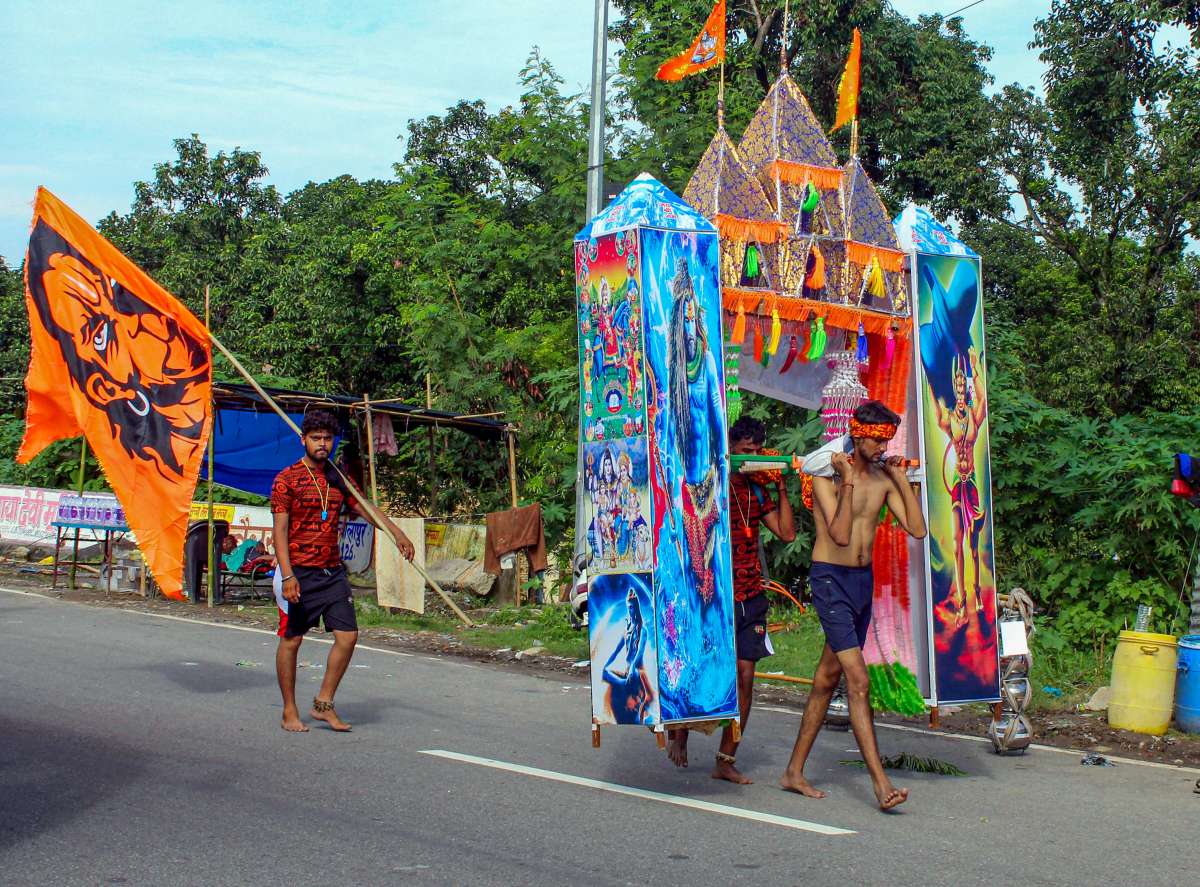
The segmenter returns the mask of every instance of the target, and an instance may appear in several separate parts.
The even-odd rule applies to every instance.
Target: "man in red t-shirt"
[[[745,731],[751,707],[756,662],[773,653],[767,633],[767,614],[770,604],[763,588],[764,578],[760,553],[760,527],[765,524],[774,536],[784,543],[793,541],[796,534],[792,510],[782,475],[748,474],[735,473],[730,476],[729,503],[737,660],[737,681],[741,730]],[[744,416],[733,424],[729,433],[731,453],[737,455],[756,455],[765,443],[766,427],[761,421]],[[738,742],[734,741],[732,727],[725,727],[712,776],[739,784],[748,784],[752,781],[735,767],[735,758]],[[677,766],[686,767],[688,730],[672,730],[668,755]],[[771,497],[770,486],[775,488],[776,501]]]
[[[325,410],[307,412],[301,427],[305,456],[276,475],[271,494],[275,550],[287,611],[281,610],[276,666],[283,703],[281,727],[292,732],[307,732],[294,699],[298,650],[305,634],[320,623],[335,636],[320,689],[309,714],[339,732],[349,731],[351,726],[340,719],[333,705],[334,696],[352,656],[359,635],[351,589],[341,557],[339,526],[342,513],[353,511],[392,536],[402,555],[411,561],[415,548],[403,532],[383,512],[362,510],[347,486],[347,482],[328,461],[340,426],[336,417]]]

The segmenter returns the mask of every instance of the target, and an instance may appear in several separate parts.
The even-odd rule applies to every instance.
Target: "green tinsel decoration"
[[[807,186],[806,194],[803,202],[801,208],[803,212],[811,213],[815,210],[820,200],[820,194],[816,187],[811,182]]]
[[[925,712],[925,703],[915,675],[902,664],[872,664],[867,666],[870,682],[870,702],[875,711],[890,711],[908,717],[919,716]]]
[[[953,764],[939,759],[914,755],[907,752],[903,752],[892,756],[880,758],[884,769],[898,770],[954,777],[964,777],[968,774]],[[852,766],[865,769],[865,763],[859,759],[843,759],[838,762],[845,766]]]

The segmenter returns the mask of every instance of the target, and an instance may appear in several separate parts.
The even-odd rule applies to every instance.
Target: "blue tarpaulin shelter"
[[[214,426],[214,481],[222,485],[268,498],[274,475],[303,455],[294,432],[250,386],[218,383],[213,388],[217,408]],[[514,432],[507,424],[494,418],[460,415],[388,401],[371,404],[371,414],[391,417],[395,433],[400,434],[417,428],[444,427],[463,431],[482,440],[498,442]],[[265,389],[298,426],[302,423],[305,409],[326,409],[340,416],[345,430],[349,426],[351,415],[365,412],[365,402],[360,398],[275,389]],[[207,480],[207,464],[202,464],[201,477]]]
[[[272,481],[278,472],[302,456],[302,450],[293,430],[274,412],[255,412],[224,408],[218,404],[214,429],[214,465],[213,480],[218,484],[269,498]],[[303,413],[288,413],[298,426],[303,420]],[[207,479],[207,461],[201,467],[201,479]]]

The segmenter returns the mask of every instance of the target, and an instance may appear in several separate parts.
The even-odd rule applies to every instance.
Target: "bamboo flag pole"
[[[787,71],[787,52],[789,21],[789,0],[784,0],[783,13],[783,20],[780,45],[780,73],[782,74]]]
[[[213,344],[230,363],[234,368],[299,437],[302,437],[301,431],[291,418],[261,386],[234,355],[209,330],[209,335]],[[476,624],[459,608],[435,580],[419,564],[412,562],[413,566],[465,625],[472,627]],[[357,503],[380,524],[384,524],[385,515],[368,501],[349,480],[335,463],[331,462],[335,470],[346,482],[347,488]]]
[[[71,589],[75,589],[78,564],[78,550],[80,539],[80,530],[77,526],[74,531],[73,554],[71,567],[69,575],[69,585]],[[77,485],[77,493],[82,496],[84,485],[86,460],[88,449],[86,436],[81,436],[80,462]],[[57,571],[54,578],[57,579]]]
[[[207,563],[208,567],[207,598],[207,608],[212,608],[214,604],[216,580],[215,563],[215,533],[213,477],[215,454],[215,400],[210,396],[210,409],[213,413],[207,447],[207,512]],[[210,286],[205,286],[205,325],[211,337]]]

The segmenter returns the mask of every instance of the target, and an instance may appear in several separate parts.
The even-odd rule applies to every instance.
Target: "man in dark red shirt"
[[[737,659],[737,680],[741,730],[746,728],[751,707],[756,662],[773,653],[767,633],[767,614],[770,604],[763,588],[764,578],[760,550],[760,527],[765,524],[774,536],[784,543],[793,541],[796,534],[792,510],[782,475],[777,473],[734,474],[730,475],[729,502]],[[756,455],[765,443],[766,427],[761,421],[744,416],[729,429],[731,453],[737,455]],[[751,780],[735,767],[735,758],[738,742],[734,740],[732,727],[725,727],[712,776],[739,784],[750,784]],[[677,766],[686,767],[688,730],[680,729],[672,732],[668,755]],[[777,500],[772,499],[769,487],[774,487]]]
[[[404,558],[411,560],[415,549],[404,533],[380,511],[362,509],[329,459],[340,426],[335,416],[324,410],[307,412],[301,427],[305,455],[299,461],[282,470],[274,480],[271,497],[275,550],[287,611],[281,610],[276,669],[283,700],[282,728],[292,732],[306,732],[295,701],[297,654],[305,633],[323,622],[325,630],[334,634],[334,644],[328,658],[322,685],[309,714],[340,733],[351,730],[338,716],[332,702],[352,656],[359,635],[351,590],[341,555],[339,535],[340,518],[344,512],[354,512],[391,535]]]

